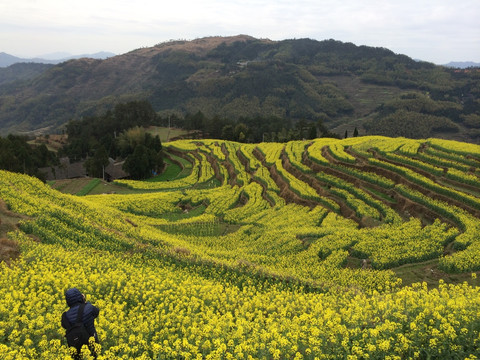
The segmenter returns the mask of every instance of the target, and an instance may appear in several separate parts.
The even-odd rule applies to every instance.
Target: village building
[[[60,165],[40,168],[39,171],[45,175],[45,180],[48,181],[68,179],[83,178],[89,176],[84,165],[86,161],[75,162],[71,163],[68,157],[60,158]],[[109,163],[104,170],[104,180],[109,181],[113,181],[119,179],[128,178],[129,174],[122,169],[124,161],[117,162],[113,159],[109,158]]]

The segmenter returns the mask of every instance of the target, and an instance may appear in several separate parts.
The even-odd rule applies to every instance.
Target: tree
[[[222,129],[228,124],[227,120],[221,118],[217,115],[213,116],[215,117],[209,119],[209,118],[206,119],[205,130],[209,138],[222,138]]]
[[[281,142],[287,142],[288,140],[288,133],[286,128],[282,128],[280,132],[279,132],[277,136],[278,136],[278,141]]]
[[[124,164],[122,168],[127,172],[128,172],[133,179],[143,179],[147,178],[151,175],[152,171],[150,164],[148,150],[145,146],[140,144],[136,146],[132,154],[127,157]]]
[[[315,139],[317,136],[317,130],[315,124],[312,124],[310,127],[309,134],[308,138],[311,139]]]
[[[124,131],[118,137],[118,145],[121,155],[125,156],[133,152],[137,145],[145,145],[145,129],[141,127],[137,126]]]
[[[358,137],[358,130],[356,126],[353,133],[353,137]]]
[[[316,123],[319,133],[322,134],[327,133],[328,131],[324,124],[324,120],[325,119],[321,118],[319,120],[318,118],[317,125]]]
[[[234,130],[234,139],[235,141],[244,142],[246,138],[249,133],[249,129],[248,126],[243,123],[238,123],[240,124],[237,124]]]
[[[133,179],[143,179],[148,178],[157,173],[163,168],[163,158],[160,151],[156,151],[153,147],[149,148],[142,144],[138,144],[135,148],[132,154],[128,155],[123,166],[123,170],[129,173]]]
[[[42,179],[43,178],[41,173],[39,173],[38,168],[56,164],[58,160],[53,152],[50,152],[44,144],[40,146],[32,146],[27,142],[29,138],[22,136],[10,134],[7,138],[0,138],[0,169],[8,170],[14,172],[24,173],[35,176]]]
[[[136,126],[146,126],[156,123],[156,113],[153,109],[151,104],[147,101],[133,101],[126,103],[121,103],[116,105],[113,111],[113,114],[115,118],[116,125],[118,130],[122,130]]]
[[[189,114],[188,113],[185,117],[186,127],[191,130],[199,130],[204,131],[205,127],[206,119],[205,115],[200,111],[193,115]]]
[[[232,125],[225,125],[222,130],[221,137],[222,139],[227,140],[234,140],[234,129]]]
[[[117,141],[120,152],[124,157],[133,152],[137,145],[144,145],[148,148],[158,152],[162,149],[162,145],[160,139],[158,135],[153,136],[153,135],[145,131],[146,130],[142,127],[137,126],[124,131],[120,134]]]
[[[346,138],[344,139],[348,138],[348,130],[345,130],[344,138]]]
[[[104,174],[104,168],[108,165],[109,161],[107,152],[104,146],[102,144],[95,152],[94,156],[87,159],[84,165],[90,177],[103,178]]]

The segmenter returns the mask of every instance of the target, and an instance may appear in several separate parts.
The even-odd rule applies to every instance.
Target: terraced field
[[[187,178],[177,181],[156,184],[126,181],[122,183],[137,189],[155,189],[174,192],[197,187],[214,182],[217,186],[207,197],[195,199],[205,205],[205,214],[213,214],[216,221],[242,222],[229,214],[238,213],[240,217],[290,205],[299,205],[306,209],[324,211],[331,217],[336,214],[356,231],[358,239],[348,244],[340,241],[337,250],[346,250],[348,263],[353,264],[360,259],[374,269],[385,269],[437,258],[439,270],[450,272],[476,271],[480,269],[480,259],[466,264],[464,260],[477,258],[475,235],[479,229],[477,224],[480,214],[480,155],[478,146],[434,139],[427,140],[392,139],[381,137],[362,137],[344,140],[320,139],[311,142],[299,141],[282,144],[275,143],[241,144],[219,141],[184,141],[172,143],[168,148],[194,160],[195,171]],[[395,229],[410,229],[418,234],[429,233],[423,249],[412,248],[412,243],[419,240],[415,237],[393,251],[387,247],[388,259],[383,259],[377,246],[369,250],[359,238],[366,236],[375,244],[378,237],[383,239],[386,226],[392,234]],[[221,211],[210,211],[211,205],[223,197],[223,191],[235,192],[239,199]],[[435,240],[430,231],[441,233],[442,237]]]
[[[213,140],[182,140],[169,143],[165,150],[170,156],[171,171],[156,181],[118,181],[115,186],[127,186],[132,193],[76,196],[61,193],[29,177],[0,172],[0,196],[11,219],[18,219],[17,230],[9,233],[7,240],[19,246],[20,256],[0,268],[0,355],[4,358],[57,358],[68,354],[57,321],[65,307],[61,293],[72,285],[86,290],[90,299],[101,307],[99,358],[210,359],[264,358],[269,359],[392,359],[475,358],[480,355],[480,300],[477,276],[480,264],[480,146],[436,139],[418,140],[364,137],[341,140],[331,139],[277,143],[243,144]]]

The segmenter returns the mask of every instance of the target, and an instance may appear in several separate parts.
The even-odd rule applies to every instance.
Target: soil
[[[277,171],[276,166],[270,166],[266,163],[265,158],[261,152],[256,148],[253,153],[256,158],[261,161],[262,165],[268,169],[272,178],[280,189],[279,195],[288,203],[295,203],[313,208],[318,204],[314,201],[303,198],[299,196],[294,192],[291,189],[289,185]]]
[[[275,202],[269,197],[267,195],[267,188],[264,183],[255,179],[253,173],[252,173],[248,163],[248,159],[246,159],[240,150],[237,150],[237,156],[239,159],[240,163],[244,166],[245,170],[250,176],[251,181],[254,182],[258,183],[262,188],[262,198],[268,202],[272,207],[275,206]]]
[[[233,186],[237,186],[239,185],[237,181],[237,175],[235,171],[235,169],[232,163],[228,160],[229,156],[228,150],[226,148],[225,144],[222,144],[221,149],[226,159],[222,164],[224,165],[227,170],[228,174],[228,184],[233,187]]]
[[[27,219],[27,217],[10,211],[6,203],[0,198],[0,262],[4,261],[7,263],[9,263],[20,255],[20,250],[18,244],[14,241],[7,238],[7,233],[16,230],[18,227],[18,223],[22,220]]]
[[[209,154],[205,154],[208,161],[211,165],[214,171],[215,177],[221,184],[224,180],[221,174],[219,169],[218,162],[213,156]]]
[[[358,170],[374,173],[383,176],[392,180],[398,184],[402,184],[425,195],[434,199],[439,200],[466,210],[472,215],[480,218],[480,211],[460,201],[428,189],[409,180],[397,173],[392,171],[369,164],[365,160],[353,152],[349,152],[353,156],[357,158],[357,164],[351,164],[344,162],[340,162],[330,156],[328,151],[322,151],[322,154],[331,162],[345,166],[355,168]],[[415,211],[417,213],[425,212],[426,207],[424,207],[417,203],[414,203]],[[430,209],[427,212],[435,214],[434,218],[439,218],[449,223],[452,223],[445,219],[441,214],[437,213]],[[397,200],[402,198],[400,194],[393,190],[392,194]],[[374,156],[379,159],[387,161],[388,160],[382,158],[381,155],[373,151]],[[428,177],[435,181],[438,180],[430,174]],[[403,209],[397,206],[397,210],[401,210]],[[415,171],[420,172],[419,170],[415,168]]]

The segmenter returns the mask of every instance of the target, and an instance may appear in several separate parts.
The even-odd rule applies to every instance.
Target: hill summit
[[[8,68],[0,70],[0,133],[40,130],[44,132],[56,131],[70,120],[105,112],[118,103],[133,100],[148,100],[159,113],[183,115],[200,111],[208,117],[226,117],[236,119],[244,117],[275,116],[293,120],[322,121],[331,129],[342,135],[347,130],[357,126],[362,133],[423,138],[433,136],[475,142],[480,138],[479,72],[477,68],[464,70],[448,68],[414,60],[404,55],[398,55],[387,49],[355,45],[334,40],[299,39],[276,41],[240,35],[229,37],[209,37],[188,41],[180,40],[161,43],[152,47],[142,48],[103,60],[87,58],[72,60],[25,75],[24,70],[18,70],[18,77],[3,79]]]

